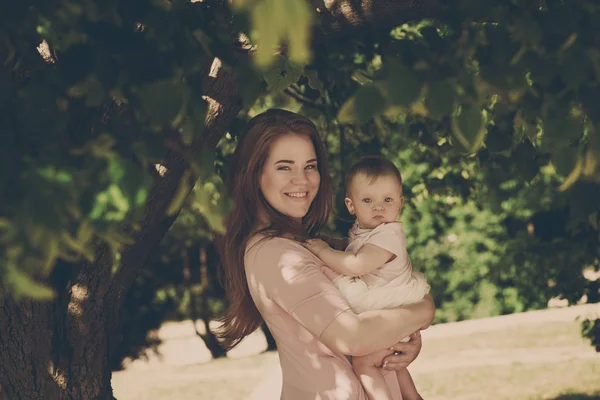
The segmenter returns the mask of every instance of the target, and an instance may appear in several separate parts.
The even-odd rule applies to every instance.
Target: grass
[[[209,362],[182,367],[166,367],[159,370],[149,370],[121,371],[113,374],[113,385],[115,397],[120,400],[168,400],[197,399],[202,400],[245,399],[264,375],[267,368],[277,361],[277,353],[263,353],[236,359],[220,359]]]
[[[569,317],[562,321],[547,321],[542,318],[537,322],[535,312],[531,318],[519,325],[489,331],[445,336],[442,331],[428,339],[426,330],[423,334],[424,346],[419,358],[410,368],[418,388],[426,400],[479,400],[483,399],[502,400],[583,400],[600,399],[600,354],[595,353],[589,342],[581,338],[579,324]],[[253,389],[277,363],[277,353],[268,353],[233,359],[225,359],[182,367],[166,366],[158,369],[122,371],[114,374],[113,383],[116,398],[120,400],[162,400],[191,399],[214,400],[219,399],[242,400],[247,398]],[[263,400],[274,400],[280,398],[277,394]],[[277,393],[277,381],[273,386]]]
[[[479,366],[475,368],[461,368],[426,374],[414,374],[415,383],[425,399],[460,399],[469,400],[492,399],[497,400],[520,399],[524,400],[545,399],[600,399],[600,362],[596,360],[574,360],[567,362],[540,364],[529,364],[515,363],[497,366]]]
[[[429,341],[425,340],[422,352],[413,369],[413,375],[416,384],[425,399],[495,399],[499,400],[518,399],[528,400],[539,399],[600,399],[600,355],[594,353],[589,343],[580,336],[579,323],[573,322],[555,322],[529,323],[507,329],[436,339]]]

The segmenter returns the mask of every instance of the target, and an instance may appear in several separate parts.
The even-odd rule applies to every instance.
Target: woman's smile
[[[287,196],[296,199],[303,199],[307,198],[308,194],[309,193],[305,191],[303,192],[289,192],[284,194]]]

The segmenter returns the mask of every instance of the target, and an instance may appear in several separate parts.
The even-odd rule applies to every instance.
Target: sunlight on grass
[[[579,324],[570,316],[551,321],[537,318],[548,314],[542,312],[529,314],[522,322],[503,327],[504,319],[481,320],[481,324],[496,323],[484,327],[496,329],[472,330],[461,325],[452,325],[452,334],[447,334],[449,326],[440,326],[438,332],[430,337],[424,332],[424,345],[420,357],[410,368],[420,392],[426,400],[509,400],[585,400],[600,399],[600,355],[594,352],[588,341],[581,338]],[[277,353],[264,353],[241,358],[225,359],[184,366],[160,366],[152,368],[117,372],[113,376],[115,397],[121,400],[168,400],[191,399],[214,400],[220,399],[245,400],[262,380],[271,376],[278,363]],[[280,383],[275,381],[273,394],[278,392]],[[279,396],[275,394],[263,400],[277,400]]]
[[[426,374],[413,373],[416,385],[425,399],[456,399],[473,400],[490,399],[497,400],[520,399],[557,399],[561,394],[572,393],[600,399],[600,363],[596,360],[574,360],[553,364],[514,364],[498,366],[453,369]]]

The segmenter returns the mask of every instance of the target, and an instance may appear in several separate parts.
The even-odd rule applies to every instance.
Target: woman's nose
[[[292,183],[297,184],[303,184],[307,182],[306,172],[303,170],[294,174],[294,175],[292,178]]]

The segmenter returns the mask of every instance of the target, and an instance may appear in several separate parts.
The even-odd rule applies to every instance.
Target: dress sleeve
[[[383,224],[376,228],[372,234],[367,240],[365,244],[371,244],[382,248],[399,257],[405,256],[406,248],[406,236],[402,228],[402,224],[398,222],[389,223]]]
[[[328,278],[323,273],[318,259],[300,244],[288,239],[279,238],[264,239],[248,249],[245,258],[245,266],[248,284],[282,308],[317,338],[338,315],[350,308],[346,301]]]

